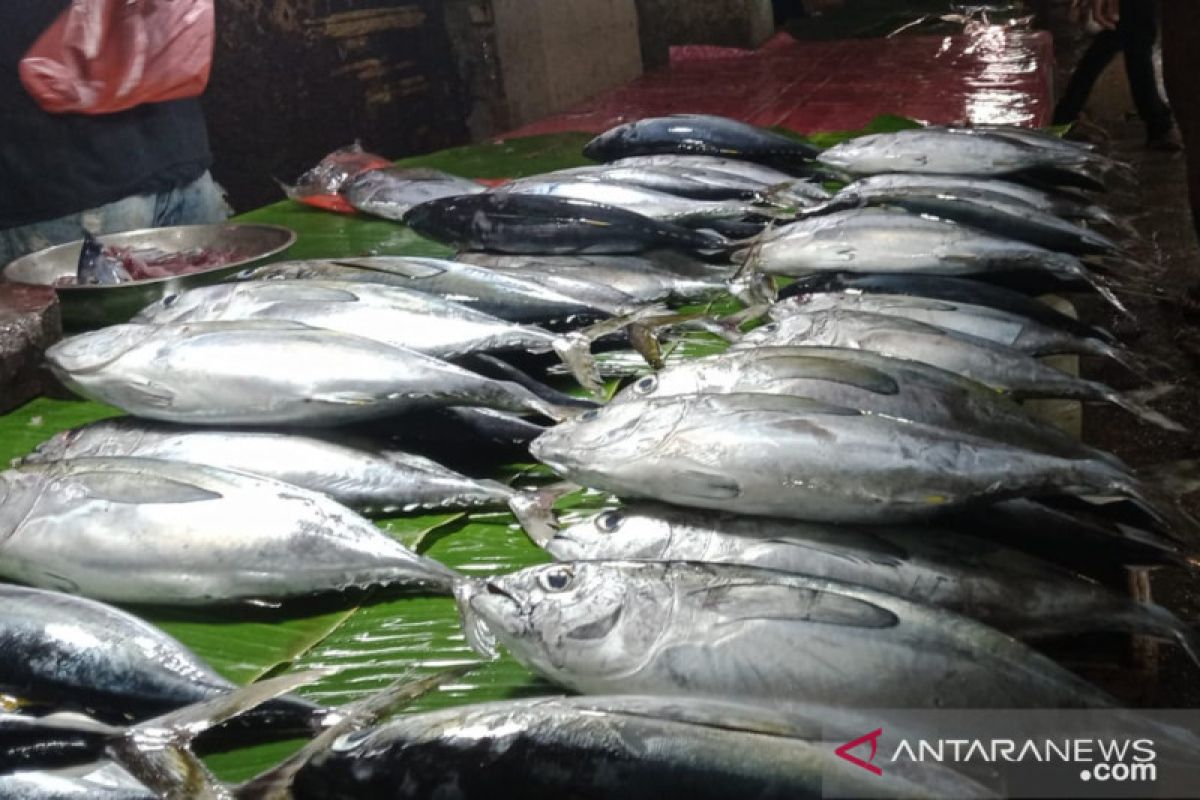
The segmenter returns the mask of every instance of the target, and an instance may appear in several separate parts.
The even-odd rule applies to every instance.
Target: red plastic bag
[[[42,109],[51,113],[108,114],[144,104],[198,96],[205,88],[210,73],[215,35],[214,0],[72,0],[71,5],[42,33],[18,65],[21,82]]]

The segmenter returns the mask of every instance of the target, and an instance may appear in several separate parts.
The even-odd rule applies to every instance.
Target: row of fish
[[[156,713],[194,719],[187,706],[239,695],[177,643],[121,611],[51,589],[113,602],[199,604],[281,599],[378,585],[454,594],[469,644],[488,657],[501,645],[530,670],[585,697],[518,700],[406,715],[373,725],[375,715],[268,697],[242,718],[250,729],[322,732],[298,760],[239,788],[202,780],[213,796],[491,796],[500,788],[524,796],[814,796],[834,786],[849,794],[988,796],[995,788],[932,765],[872,777],[833,756],[828,727],[858,735],[871,708],[1116,708],[1118,701],[1028,645],[1044,637],[1111,629],[1171,639],[1197,658],[1196,632],[1165,609],[1127,599],[1108,586],[1125,564],[1193,569],[1194,522],[1168,490],[1192,489],[1186,472],[1140,472],[1030,416],[1014,401],[1042,396],[1111,401],[1154,425],[1179,427],[1136,397],[1050,368],[1036,357],[1067,352],[1112,358],[1144,378],[1163,367],[1015,290],[1092,288],[1114,300],[1123,276],[1145,269],[1089,225],[1123,226],[1088,196],[1052,186],[1097,187],[1123,170],[1098,154],[1036,133],[1009,129],[927,129],[860,138],[827,150],[728,120],[691,116],[638,121],[598,136],[585,153],[608,164],[525,178],[488,191],[428,173],[364,172],[391,193],[374,211],[464,250],[452,260],[381,257],[282,263],[252,270],[239,282],[167,296],[129,324],[71,338],[46,355],[66,384],[134,415],[60,433],[0,478],[0,576],[42,589],[0,588],[13,607],[0,690],[53,708],[85,710],[110,727],[99,740],[137,741]],[[557,563],[485,579],[468,577],[408,550],[356,513],[505,505]],[[546,386],[547,352],[559,353],[583,385],[598,386],[589,347],[634,347],[660,364],[655,331],[715,331],[729,349],[638,375],[602,406]],[[455,472],[438,462],[487,438],[508,439],[567,480],[624,503],[584,517],[549,513],[559,487],[521,489]],[[50,739],[74,757],[25,762],[14,797],[44,797],[50,781],[110,781],[116,770],[55,721]],[[144,775],[138,755],[105,744],[102,751],[136,773],[116,789],[134,797],[170,794],[172,781]],[[441,414],[450,438],[420,457],[397,432],[430,426],[415,414]],[[751,307],[722,320],[662,307],[729,294]],[[31,717],[18,717],[0,774],[25,744]],[[1155,729],[1183,753],[1196,749],[1191,733]],[[815,180],[838,177],[845,187],[830,194]],[[771,320],[743,335],[740,328],[765,313]],[[39,771],[71,764],[85,776]]]

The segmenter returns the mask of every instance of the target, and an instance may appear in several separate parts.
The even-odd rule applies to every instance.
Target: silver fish
[[[1108,210],[1098,205],[1063,197],[1032,187],[1006,180],[966,177],[950,175],[927,175],[907,173],[898,173],[864,177],[847,186],[846,190],[871,192],[913,189],[958,191],[965,190],[982,196],[1008,199],[1063,218],[1089,220],[1110,225],[1128,233],[1132,231],[1129,223],[1117,217]]]
[[[382,256],[359,258],[282,262],[246,270],[238,277],[250,280],[308,280],[377,283],[435,295],[505,320],[530,323],[596,318],[621,313],[634,304],[634,299],[621,295],[614,298],[592,296],[599,292],[577,292],[567,295],[518,274],[502,272],[460,261],[431,258]]]
[[[1116,361],[1139,375],[1147,375],[1150,367],[1140,358],[1126,349],[1098,337],[1083,337],[1011,312],[985,306],[903,295],[851,292],[815,293],[793,297],[775,304],[770,311],[772,318],[781,319],[793,313],[807,313],[843,309],[903,318],[983,339],[1035,356],[1058,354],[1075,354],[1103,356]]]
[[[23,770],[0,775],[0,795],[8,800],[124,800],[158,800],[158,795],[153,793],[117,764],[110,761],[104,761],[82,767],[48,771],[36,770]]]
[[[235,322],[208,322],[159,325],[117,325],[65,339],[48,349],[45,356],[52,370],[66,385],[83,395],[141,417],[172,422],[220,425],[340,424],[378,418],[413,409],[450,406],[477,406],[562,417],[571,412],[550,405],[516,384],[488,379],[429,356],[364,338],[283,321],[259,320]]]
[[[447,592],[458,573],[416,554],[366,520],[323,495],[263,477],[193,464],[154,459],[105,457],[27,465],[0,473],[0,487],[7,499],[0,512],[0,577],[113,602],[191,605],[258,600],[275,600],[380,584]]]
[[[309,760],[296,774],[292,794],[297,799],[339,797],[442,798],[446,800],[484,800],[495,797],[654,800],[673,798],[726,800],[730,798],[789,799],[828,797],[989,797],[993,794],[981,785],[935,763],[889,764],[883,775],[873,775],[836,756],[830,741],[848,740],[869,729],[866,718],[830,707],[795,710],[713,698],[595,696],[587,697],[543,697],[470,705],[399,716],[381,725],[339,739]]]
[[[311,280],[307,281],[250,281],[198,287],[164,297],[143,309],[131,321],[151,324],[259,320],[285,320],[371,339],[396,347],[446,359],[475,353],[510,351],[557,352],[590,388],[596,384],[586,339],[577,334],[561,335],[533,326],[515,324],[434,295],[378,284]]]
[[[1116,704],[1109,696],[1013,639],[965,617],[863,587],[790,573],[726,564],[590,561],[534,567],[503,576],[460,584],[455,595],[474,645],[487,651],[491,635],[530,670],[574,691],[599,694],[617,691],[658,695],[711,695],[785,702],[818,702],[840,707],[906,708],[1106,708]]]
[[[596,560],[647,560],[728,563],[762,567],[865,586],[916,602],[946,608],[1023,638],[1104,630],[1127,631],[1177,640],[1194,660],[1200,657],[1200,639],[1186,624],[1160,606],[1138,603],[1071,572],[1011,548],[971,536],[962,530],[885,526],[863,527],[823,525],[786,520],[691,511],[653,504],[637,504],[628,508],[606,511],[563,529],[541,545],[559,561]]]
[[[603,298],[603,302],[618,305],[624,303],[623,309],[663,300],[693,300],[723,292],[733,272],[727,268],[696,267],[695,274],[684,274],[662,266],[659,260],[638,256],[506,256],[472,253],[462,253],[456,259],[501,273],[531,280],[552,290],[573,296]]]
[[[823,197],[812,194],[821,190],[808,182],[765,168],[764,170],[779,176],[774,180],[762,180],[759,176],[740,173],[725,167],[717,168],[689,162],[686,157],[679,157],[669,164],[646,164],[643,158],[633,157],[628,164],[623,160],[615,163],[566,169],[520,179],[513,183],[555,180],[588,181],[631,185],[679,196],[701,200],[725,200],[738,199],[809,205]],[[724,165],[725,159],[713,159]]]
[[[84,709],[103,722],[123,724],[224,695],[237,687],[223,678],[178,641],[131,614],[93,600],[50,591],[0,584],[4,613],[0,617],[0,689],[30,701],[51,704],[61,709]],[[298,730],[320,729],[330,718],[327,710],[296,697],[283,697],[257,709],[258,722],[268,722],[267,714]]]
[[[922,128],[856,137],[826,150],[818,158],[819,162],[855,175],[872,175],[884,173],[913,173],[992,177],[1010,176],[1040,170],[1077,174],[1090,179],[1093,159],[1087,151],[1040,147],[997,134],[981,133],[966,134],[943,129]]]
[[[738,218],[751,214],[768,212],[751,202],[742,200],[697,200],[629,184],[547,176],[532,176],[505,184],[491,191],[515,194],[549,196],[590,201],[624,209],[652,218],[690,226],[701,224],[708,220]]]
[[[944,275],[978,275],[1022,269],[1045,271],[1061,279],[1086,281],[1117,308],[1125,308],[1103,281],[1089,271],[1076,257],[987,233],[956,223],[897,210],[864,208],[808,218],[768,231],[758,243],[735,254],[736,258],[770,274],[796,276],[815,271],[838,271],[862,273],[910,273]]]
[[[422,456],[391,449],[379,449],[368,442],[331,434],[308,435],[279,430],[193,428],[126,418],[101,420],[82,427],[61,432],[39,445],[22,463],[31,464],[95,457],[133,457],[178,461],[263,476],[329,496],[343,505],[369,512],[390,512],[506,504],[519,500],[521,493],[497,481],[471,479]]]
[[[974,380],[1021,399],[1052,397],[1104,401],[1117,405],[1146,422],[1170,430],[1182,431],[1187,429],[1158,412],[1104,384],[1079,378],[1047,365],[1020,351],[991,341],[900,317],[836,308],[832,310],[789,314],[746,335],[735,347],[746,348],[767,345],[815,345],[869,350],[890,357],[923,362]]]
[[[1114,464],[1098,459],[1073,459],[1033,451],[950,429],[880,416],[797,397],[761,394],[704,395],[633,400],[592,411],[549,429],[531,444],[532,455],[572,482],[625,497],[651,499],[691,507],[837,523],[889,523],[928,518],[942,511],[978,502],[1032,494],[1128,496],[1170,515],[1174,507]]]
[[[434,169],[422,168],[390,167],[370,170],[359,174],[342,186],[340,191],[350,205],[361,212],[399,222],[405,213],[414,206],[431,199],[485,192],[487,188],[473,181]]]
[[[866,350],[831,347],[765,346],[732,350],[721,354],[683,361],[639,379],[613,396],[610,405],[642,399],[701,394],[760,393],[798,396],[859,411],[959,430],[968,434],[1066,458],[1105,460],[1120,469],[1129,469],[1114,456],[1084,444],[1055,427],[1035,419],[1013,401],[985,385],[922,362],[888,357]]]
[[[76,271],[76,284],[81,285],[112,285],[132,280],[120,258],[110,255],[90,231],[83,229],[84,236]]]

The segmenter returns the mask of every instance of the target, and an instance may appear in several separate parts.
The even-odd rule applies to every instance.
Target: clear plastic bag
[[[349,214],[354,214],[355,210],[339,192],[349,180],[366,171],[393,166],[392,162],[383,157],[364,150],[358,141],[351,145],[338,149],[328,154],[315,166],[303,174],[294,185],[283,184],[286,195],[291,199],[326,210]]]
[[[19,63],[20,80],[39,106],[49,113],[109,114],[144,104],[197,96],[205,89],[210,72],[215,35],[214,0],[76,0],[42,33]]]

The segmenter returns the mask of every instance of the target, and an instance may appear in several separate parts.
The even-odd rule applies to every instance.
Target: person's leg
[[[1117,32],[1125,58],[1125,68],[1133,99],[1139,115],[1146,127],[1148,140],[1155,140],[1170,132],[1173,123],[1170,111],[1160,94],[1154,64],[1154,46],[1158,36],[1159,23],[1156,2],[1152,0],[1123,0],[1120,4],[1120,17]]]
[[[225,199],[223,190],[213,179],[209,172],[205,172],[202,176],[192,183],[157,196],[155,210],[155,226],[164,226],[198,224],[212,224],[224,222],[231,215],[232,211]]]
[[[1194,0],[1163,0],[1163,63],[1164,79],[1174,115],[1184,139],[1192,213],[1198,236],[1200,238],[1200,4]]]
[[[81,239],[85,228],[95,234],[99,235],[151,227],[154,223],[154,199],[143,196],[128,197],[100,207],[50,220],[6,229],[3,233],[5,255],[11,259],[55,245]]]
[[[1096,35],[1074,71],[1062,98],[1054,110],[1053,123],[1059,125],[1072,123],[1076,121],[1087,102],[1096,81],[1120,51],[1121,47],[1120,40],[1115,31],[1103,31]]]

